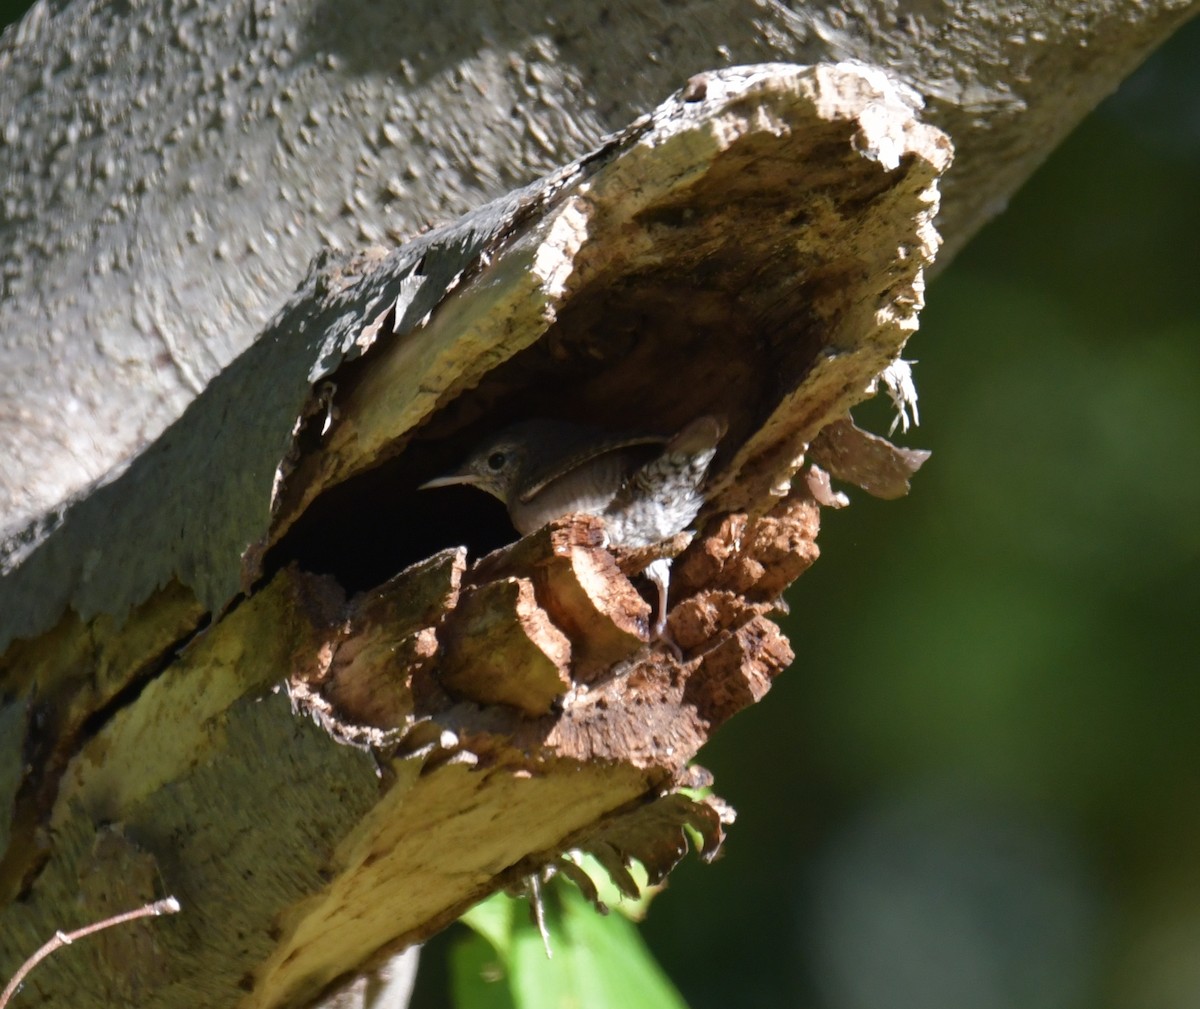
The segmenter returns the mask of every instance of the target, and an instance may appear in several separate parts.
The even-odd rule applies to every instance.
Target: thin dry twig
[[[141,918],[176,913],[181,909],[176,897],[170,896],[136,909],[106,918],[69,933],[59,931],[23,963],[0,995],[0,1009],[5,1008],[28,974],[38,963],[57,949],[106,928]]]

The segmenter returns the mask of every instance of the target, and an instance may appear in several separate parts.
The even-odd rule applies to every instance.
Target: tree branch
[[[785,4],[775,0],[608,1],[601,17],[593,4],[505,0],[406,7],[356,0],[265,5],[246,0],[142,6],[80,0],[38,6],[0,42],[0,120],[6,124],[0,159],[5,211],[0,227],[5,296],[0,302],[4,365],[0,370],[0,441],[8,450],[0,478],[0,514],[10,529],[38,516],[147,445],[217,373],[261,333],[316,253],[397,242],[432,221],[448,221],[590,150],[694,75],[718,65],[856,60],[886,68],[927,101],[927,119],[954,139],[958,161],[946,184],[941,228],[952,252],[963,245],[1088,111],[1196,9],[1194,0],[1080,0],[1070,5],[945,5],[898,13],[885,4]]]
[[[16,729],[2,753],[14,817],[0,873],[0,968],[76,899],[82,880],[102,878],[126,907],[164,881],[188,910],[134,952],[90,966],[63,955],[30,979],[46,1005],[110,1001],[113,992],[162,1005],[300,1006],[348,974],[438,930],[485,893],[520,881],[577,846],[617,871],[636,857],[659,879],[684,852],[684,826],[698,829],[711,855],[730,816],[718,799],[692,800],[679,790],[698,781],[688,764],[715,727],[762,696],[793,654],[770,617],[782,590],[814,560],[819,507],[797,474],[817,433],[870,394],[917,324],[924,268],[935,254],[936,181],[951,159],[949,145],[883,74],[866,67],[767,67],[704,76],[586,160],[391,255],[320,263],[290,306],[149,451],[28,548],[0,584],[0,612],[6,613],[0,720]],[[706,411],[730,420],[698,534],[675,561],[669,627],[682,655],[645,640],[648,608],[635,587],[646,557],[610,555],[596,519],[571,518],[469,564],[490,546],[482,495],[449,503],[414,489],[494,423],[539,411],[607,425],[669,430]],[[894,488],[902,455],[857,459],[852,427],[833,461],[866,482]]]

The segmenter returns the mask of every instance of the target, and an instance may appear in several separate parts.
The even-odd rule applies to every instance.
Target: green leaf
[[[465,936],[451,948],[449,964],[453,1004],[460,1009],[517,1009],[512,993],[508,968],[494,945],[480,933]]]
[[[523,903],[501,892],[497,892],[473,907],[463,915],[460,920],[489,942],[500,956],[506,958],[510,953],[514,918],[523,917],[526,913]]]
[[[600,916],[572,885],[547,885],[543,890],[552,957],[548,960],[542,939],[530,917],[527,903],[498,895],[485,902],[486,910],[474,909],[464,920],[479,932],[456,946],[452,955],[452,980],[457,1009],[686,1009],[685,1002],[651,956],[635,925],[619,915]]]

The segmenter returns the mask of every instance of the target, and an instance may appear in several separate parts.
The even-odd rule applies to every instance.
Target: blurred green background
[[[792,1006],[816,1009],[1039,1009],[1046,1006],[1181,1009],[1200,1006],[1200,281],[1200,22],[1192,22],[1095,113],[930,288],[920,333],[911,341],[924,423],[906,441],[935,451],[907,500],[885,504],[856,493],[851,509],[825,513],[821,560],[791,590],[789,632],[798,658],[762,704],[736,718],[701,756],[740,815],[718,864],[686,860],[654,905],[642,932],[692,1007]],[[444,956],[459,934],[453,928],[426,950],[419,1004],[445,1004]],[[859,414],[876,431],[891,419],[882,407]]]
[[[729,723],[700,757],[739,814],[720,863],[683,865],[652,909],[643,933],[692,1007],[791,1006],[837,1009],[1105,1007],[1179,1009],[1200,1007],[1200,243],[1200,22],[1192,22],[1086,121],[995,220],[930,287],[921,326],[905,355],[915,359],[923,425],[904,440],[935,452],[904,501],[885,503],[856,494],[851,508],[823,515],[822,558],[791,590],[788,631],[798,658],[763,703]],[[886,410],[861,413],[875,430],[887,430]]]

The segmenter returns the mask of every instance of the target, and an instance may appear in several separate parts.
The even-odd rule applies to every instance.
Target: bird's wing
[[[670,439],[665,435],[614,435],[610,438],[597,440],[593,431],[581,436],[579,445],[570,446],[531,474],[520,495],[520,501],[527,503],[551,483],[577,467],[606,454],[633,448],[652,446],[658,448],[665,446]]]

